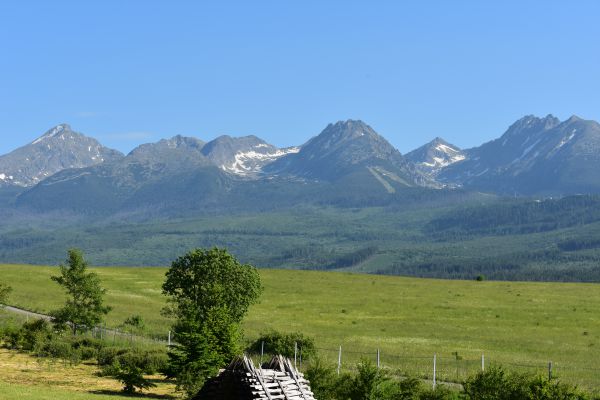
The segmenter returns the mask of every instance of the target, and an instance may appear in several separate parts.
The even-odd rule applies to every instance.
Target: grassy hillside
[[[438,370],[447,379],[457,379],[479,368],[481,355],[485,353],[486,363],[503,363],[520,370],[544,372],[549,361],[553,361],[555,374],[589,387],[600,387],[600,367],[597,363],[596,349],[600,344],[600,284],[453,281],[310,271],[260,270],[265,290],[261,303],[252,307],[245,321],[246,337],[251,340],[267,329],[286,331],[300,331],[315,338],[321,354],[332,361],[336,359],[338,346],[342,345],[345,367],[363,356],[374,358],[377,349],[381,350],[383,365],[425,375],[430,374],[432,354],[438,353]],[[125,268],[101,267],[96,269],[108,291],[107,300],[114,309],[108,317],[108,325],[117,326],[129,315],[138,314],[143,315],[149,333],[167,335],[169,321],[159,313],[164,300],[160,292],[165,268]],[[58,272],[56,268],[19,265],[0,265],[0,276],[12,286],[11,304],[45,312],[57,307],[62,302],[62,295],[57,285],[50,281],[49,276]]]

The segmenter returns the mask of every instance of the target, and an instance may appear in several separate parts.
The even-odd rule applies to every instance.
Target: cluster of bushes
[[[146,389],[154,386],[152,382],[146,379],[143,375],[151,375],[166,369],[167,357],[165,350],[142,349],[109,345],[106,341],[81,335],[73,335],[63,330],[59,330],[45,320],[37,319],[19,326],[6,326],[0,330],[0,341],[8,348],[27,352],[39,357],[45,357],[62,360],[71,365],[75,365],[84,361],[93,362],[100,366],[102,375],[113,377],[122,382],[124,386],[124,391],[131,393],[138,389]]]
[[[102,369],[102,375],[114,377],[124,384],[123,390],[128,393],[134,393],[137,388],[142,389],[146,389],[157,386],[147,379],[143,375],[152,375],[165,370],[168,358],[165,351],[149,350],[142,350],[129,348],[109,347],[105,347],[100,350],[97,358],[98,364]]]
[[[298,332],[292,333],[283,333],[272,330],[268,332],[261,334],[259,338],[250,344],[247,350],[251,353],[260,354],[263,349],[266,354],[280,354],[289,358],[293,358],[297,350],[297,356],[302,358],[302,360],[308,360],[315,357],[317,351],[313,339]]]
[[[57,331],[46,321],[41,319],[37,319],[30,322],[25,323],[21,326],[8,326],[3,329],[1,338],[7,348],[29,352],[36,356],[60,359],[75,365],[83,361],[94,360],[97,358],[98,352],[102,346],[101,342],[96,339],[80,336],[63,335],[61,331]]]
[[[438,386],[435,390],[425,385],[421,379],[410,377],[400,380],[395,379],[385,370],[377,368],[374,364],[367,360],[360,362],[357,366],[356,374],[344,373],[339,376],[332,366],[327,365],[317,358],[307,370],[305,375],[311,383],[311,388],[317,399],[323,400],[441,400],[460,399],[458,392],[454,392],[443,386]]]
[[[538,375],[534,375],[511,372],[507,371],[500,367],[495,367],[470,377],[463,385],[465,399],[480,400],[490,399],[505,400],[527,399],[538,400],[596,400],[600,399],[598,396],[593,396],[581,391],[574,386],[562,383],[557,379],[548,379]]]
[[[434,389],[416,377],[406,377],[402,379],[395,379],[385,370],[379,369],[369,361],[363,361],[357,365],[357,372],[353,374],[344,373],[338,376],[336,370],[317,359],[310,365],[305,374],[317,399],[322,400],[598,400],[600,397],[591,396],[570,385],[564,384],[555,378],[551,380],[539,376],[509,372],[500,367],[493,367],[468,378],[461,390],[457,387],[453,390],[440,384]]]

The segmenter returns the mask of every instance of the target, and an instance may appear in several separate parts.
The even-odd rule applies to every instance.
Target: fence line
[[[600,386],[600,368],[574,366],[570,364],[564,365],[551,359],[546,362],[517,362],[496,360],[492,357],[482,355],[477,358],[465,358],[456,354],[444,356],[434,351],[429,355],[393,354],[375,348],[372,352],[348,350],[339,346],[335,348],[321,347],[314,347],[325,360],[337,367],[337,373],[356,371],[356,364],[362,359],[366,359],[398,376],[403,376],[408,373],[429,380],[452,382],[462,382],[469,376],[483,370],[490,365],[501,365],[515,371],[540,374],[545,374],[552,378],[559,378],[567,382],[591,388]],[[103,326],[96,326],[88,332],[91,336],[109,341],[128,341],[133,344],[137,342],[154,343],[166,346],[175,344],[169,330],[164,335],[151,335],[129,332],[120,329]],[[303,359],[301,346],[296,346],[296,361],[300,368],[311,360]],[[272,351],[263,342],[261,349],[260,362],[264,359],[264,355],[273,355]],[[22,320],[28,319],[29,315],[19,315]],[[288,356],[294,357],[294,352]]]
[[[393,354],[387,353],[379,348],[375,348],[371,351],[346,350],[343,346],[333,347],[321,347],[314,347],[320,357],[334,367],[338,375],[347,372],[356,372],[356,364],[362,360],[368,360],[378,367],[386,370],[394,376],[401,377],[412,375],[433,382],[460,383],[469,377],[494,365],[502,366],[509,371],[522,372],[546,376],[551,379],[557,378],[565,382],[589,388],[597,388],[600,384],[600,368],[574,366],[572,363],[564,364],[552,360],[531,362],[513,362],[495,358],[483,353],[478,357],[463,357],[456,353],[445,355],[432,351],[430,355],[425,356],[406,354]],[[264,354],[275,354],[262,342],[261,347]]]

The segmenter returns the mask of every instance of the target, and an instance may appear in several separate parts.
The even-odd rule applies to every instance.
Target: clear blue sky
[[[499,136],[515,120],[526,114],[554,114],[563,120],[574,113],[588,119],[600,119],[600,1],[397,1],[124,1],[42,1],[8,0],[0,2],[0,154],[7,152],[34,139],[56,123],[68,122],[76,129],[126,153],[138,144],[178,134],[195,136],[207,140],[221,134],[240,135],[255,134],[278,146],[300,144],[321,131],[327,123],[349,118],[365,120],[404,153],[439,135],[462,147],[470,147]]]

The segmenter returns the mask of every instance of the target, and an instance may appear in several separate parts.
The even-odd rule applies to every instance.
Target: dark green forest
[[[7,215],[0,229],[0,262],[56,265],[61,261],[65,250],[72,247],[82,248],[93,265],[142,266],[167,266],[177,255],[196,247],[225,246],[242,261],[264,268],[283,268],[333,270],[458,279],[531,280],[572,281],[600,281],[600,196],[574,196],[557,199],[512,199],[439,192],[438,197],[425,201],[416,190],[401,200],[377,206],[328,204],[298,205],[267,211],[247,210],[227,214],[216,212],[142,218],[138,216],[122,215],[103,219],[83,218],[65,214],[24,217]]]

